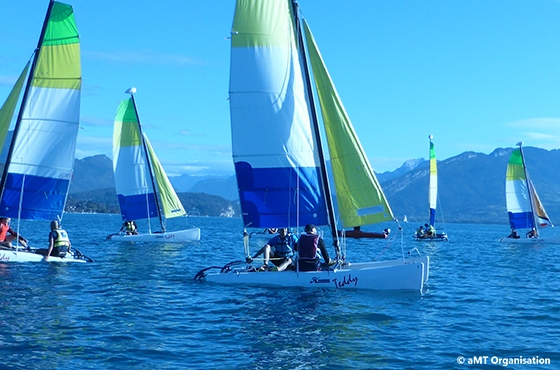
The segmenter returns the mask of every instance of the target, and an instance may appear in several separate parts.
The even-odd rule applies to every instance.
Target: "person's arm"
[[[49,248],[46,255],[45,254],[44,260],[47,261],[48,261],[48,258],[50,255],[54,246],[54,237],[53,239],[52,234],[49,234]]]
[[[329,253],[328,252],[325,245],[323,238],[319,238],[318,243],[318,247],[320,250],[322,255],[325,262],[325,263],[329,263],[330,261]]]
[[[18,239],[23,241],[23,242],[27,243],[27,239],[22,236],[19,234],[14,230],[10,227],[8,231],[9,233]]]

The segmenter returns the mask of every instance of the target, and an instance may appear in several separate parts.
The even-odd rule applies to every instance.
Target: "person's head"
[[[50,227],[52,231],[53,231],[59,228],[59,222],[57,220],[53,220],[50,224]]]
[[[287,228],[279,228],[278,230],[278,234],[282,237],[286,236],[287,234]]]
[[[311,234],[312,234],[316,233],[316,229],[314,225],[312,224],[307,224],[304,229],[305,232]]]
[[[11,219],[9,218],[4,217],[0,218],[0,223],[2,224],[6,224],[10,223]]]

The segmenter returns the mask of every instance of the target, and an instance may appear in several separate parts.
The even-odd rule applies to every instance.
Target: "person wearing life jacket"
[[[126,221],[124,222],[122,228],[121,226],[121,231],[123,231],[123,229],[127,236],[128,235],[137,235],[138,233],[136,224],[134,220],[130,220],[132,221]]]
[[[326,264],[330,266],[331,261],[323,239],[317,234],[317,230],[313,224],[307,224],[305,227],[305,233],[301,235],[295,249],[298,251],[298,267],[299,271],[321,271],[320,256],[322,256]]]
[[[27,239],[23,237],[11,228],[10,224],[11,218],[2,217],[0,220],[0,247],[11,248],[14,246],[10,243],[18,238],[19,242],[23,247],[28,248]]]
[[[60,228],[60,224],[57,220],[53,220],[50,225],[51,231],[49,234],[49,249],[41,249],[37,250],[37,253],[44,255],[44,260],[47,261],[49,256],[60,257],[65,257],[67,253],[71,252],[71,243],[69,239],[68,235],[66,231]]]
[[[277,268],[277,271],[282,271],[292,264],[293,251],[298,240],[296,236],[288,232],[287,228],[278,228],[278,234],[269,240],[266,245],[257,252],[252,258],[248,258],[246,262],[250,262],[258,256],[262,254],[264,255],[264,261],[263,266],[259,269],[262,271],[269,271],[268,262],[270,259]]]
[[[426,224],[426,234],[428,238],[435,238],[436,236],[436,231],[434,226]]]

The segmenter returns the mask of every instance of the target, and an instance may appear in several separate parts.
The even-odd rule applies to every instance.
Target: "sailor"
[[[424,228],[425,227],[421,226],[417,229],[416,233],[416,237],[419,238],[424,238],[425,236]]]
[[[49,256],[61,257],[65,257],[67,253],[71,252],[71,243],[69,239],[68,235],[66,231],[60,228],[60,224],[57,220],[53,220],[50,225],[51,231],[49,234],[49,249],[38,249],[37,253],[44,255],[44,260],[47,261]]]
[[[328,266],[334,263],[330,258],[323,239],[317,234],[317,230],[313,224],[307,224],[305,227],[305,233],[301,235],[296,247],[299,255],[298,262],[299,271],[321,271],[320,256],[322,256],[327,266]]]
[[[124,230],[127,235],[137,235],[138,233],[136,224],[134,220],[130,220],[132,221],[125,221],[121,230]]]
[[[426,227],[427,233],[426,231],[427,237],[434,238],[436,237],[436,231],[434,226],[432,225],[427,225],[426,223]]]

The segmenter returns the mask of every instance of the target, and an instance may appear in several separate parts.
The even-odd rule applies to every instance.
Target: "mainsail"
[[[435,214],[437,203],[438,182],[437,171],[437,163],[435,153],[434,145],[432,141],[432,135],[429,136],[430,141],[429,160],[429,193],[428,197],[429,201],[429,224],[433,226],[435,225]]]
[[[120,103],[115,120],[113,139],[113,163],[115,178],[115,183],[122,217],[124,221],[154,218],[159,218],[162,222],[162,228],[164,228],[162,217],[169,218],[187,215],[146,135],[142,133],[133,98],[132,97]]]
[[[506,175],[506,201],[509,220],[511,229],[537,228],[537,226],[546,227],[544,226],[552,225],[546,212],[527,173],[522,151],[521,147],[521,143],[519,143],[520,148],[513,150],[508,163]]]
[[[310,118],[310,109],[303,77],[303,69],[299,55],[293,18],[293,11],[289,1],[267,1],[258,3],[241,0],[237,2],[232,32],[231,67],[229,92],[232,130],[232,149],[244,225],[248,227],[292,227],[308,223],[328,225],[325,196],[322,189],[320,160]]]
[[[82,79],[81,73],[79,37],[72,7],[68,5],[51,1],[30,72],[15,127],[1,184],[0,208],[2,216],[23,219],[51,220],[62,217],[73,170],[76,143],[79,125],[80,100]]]

